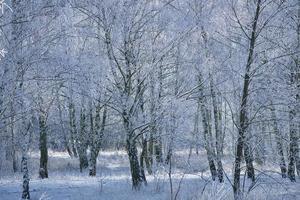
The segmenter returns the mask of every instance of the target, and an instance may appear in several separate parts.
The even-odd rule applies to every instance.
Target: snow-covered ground
[[[102,152],[98,158],[97,177],[88,177],[88,171],[80,173],[78,167],[78,161],[69,157],[66,153],[56,152],[49,152],[49,178],[42,180],[38,178],[38,154],[34,152],[30,155],[31,180],[30,185],[31,199],[36,200],[121,200],[169,200],[171,195],[170,190],[170,180],[168,174],[168,166],[156,169],[154,174],[147,176],[148,185],[144,187],[139,191],[132,191],[127,156],[125,152],[119,151],[117,152]],[[193,155],[187,161],[187,152],[183,151],[175,153],[174,168],[172,173],[173,199],[184,200],[193,200],[210,199],[214,200],[223,199],[232,199],[232,191],[230,183],[232,162],[229,158],[225,164],[228,178],[224,184],[210,181],[206,158],[205,154]],[[245,180],[244,186],[245,190],[245,199],[292,200],[300,199],[300,180],[296,183],[291,183],[287,180],[283,180],[279,175],[273,172],[257,173],[257,182],[248,193],[249,183]],[[20,199],[22,187],[21,183],[22,177],[21,173],[14,174],[8,170],[1,169],[0,174],[0,200],[9,200]]]

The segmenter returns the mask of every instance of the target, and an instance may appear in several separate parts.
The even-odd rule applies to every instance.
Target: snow
[[[148,185],[142,187],[140,191],[133,191],[131,188],[131,183],[126,152],[122,151],[110,152],[106,152],[101,152],[98,158],[97,173],[97,177],[89,177],[87,170],[82,173],[79,173],[77,158],[70,158],[65,152],[49,152],[49,178],[42,180],[37,177],[38,155],[35,151],[30,154],[30,168],[31,176],[30,187],[31,199],[36,200],[117,200],[170,200],[170,190],[167,166],[158,168],[153,175],[147,175]],[[173,198],[178,191],[177,200],[220,199],[232,199],[232,191],[229,180],[222,184],[210,181],[210,175],[207,170],[205,154],[192,154],[189,164],[184,162],[184,158],[188,157],[182,150],[174,155],[174,167],[172,177],[174,194]],[[300,183],[290,183],[287,179],[283,180],[277,173],[258,173],[257,183],[249,193],[245,192],[245,199],[266,199],[277,200],[281,199],[292,200],[300,199]],[[20,199],[22,189],[21,180],[22,176],[20,172],[15,174],[9,173],[2,170],[0,182],[0,200],[9,200]],[[225,165],[226,169],[230,169],[230,160]],[[246,180],[245,190],[248,190],[249,185]],[[232,174],[228,171],[227,177],[231,178]],[[189,169],[188,171],[183,169]]]

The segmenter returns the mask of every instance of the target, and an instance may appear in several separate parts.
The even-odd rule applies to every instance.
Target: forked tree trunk
[[[96,176],[96,171],[97,159],[102,143],[104,132],[106,124],[107,112],[107,108],[105,105],[103,110],[102,119],[100,123],[100,106],[97,106],[96,110],[95,123],[95,127],[94,134],[96,135],[92,135],[91,150],[90,160],[89,165],[89,175],[92,176]],[[101,122],[101,126],[100,124]]]

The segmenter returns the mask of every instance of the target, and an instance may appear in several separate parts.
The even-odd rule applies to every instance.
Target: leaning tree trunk
[[[199,97],[198,104],[200,104],[200,108],[202,119],[202,124],[204,131],[204,144],[205,150],[206,148],[208,162],[210,170],[212,177],[213,180],[215,180],[217,176],[217,171],[215,166],[214,155],[213,150],[211,146],[211,142],[212,138],[210,137],[211,135],[211,130],[209,118],[210,113],[207,107],[206,108],[207,104],[206,98],[203,93],[203,89],[201,85],[203,84],[202,81],[202,76],[203,75],[199,74],[198,81],[199,86],[201,86],[199,89]]]
[[[242,196],[240,189],[240,180],[241,164],[243,152],[245,136],[248,124],[247,119],[247,104],[249,92],[250,79],[251,67],[253,62],[254,56],[254,52],[257,36],[257,25],[260,14],[261,8],[261,0],[258,0],[256,4],[256,8],[255,15],[253,22],[251,35],[250,42],[249,51],[244,79],[241,104],[240,109],[239,120],[238,137],[236,151],[234,167],[235,167],[234,172],[234,184],[233,182],[234,198],[239,200]],[[251,174],[253,181],[255,178],[254,174],[255,175],[253,170],[253,174]]]

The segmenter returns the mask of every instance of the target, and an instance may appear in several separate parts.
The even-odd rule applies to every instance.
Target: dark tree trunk
[[[82,170],[87,168],[88,166],[88,162],[87,153],[86,151],[88,146],[87,142],[86,125],[86,116],[85,109],[83,108],[81,109],[80,118],[80,130],[78,138],[77,150],[79,155],[80,172],[82,172]]]
[[[15,140],[15,135],[14,130],[15,124],[14,126],[15,120],[15,116],[14,118],[15,113],[12,100],[11,101],[11,106],[10,104],[11,110],[11,112],[10,110],[12,117],[11,115],[10,124],[11,140],[11,146],[12,150],[11,154],[12,158],[13,170],[15,172],[17,172],[18,168],[17,161],[18,160],[17,157],[16,147]]]
[[[47,167],[48,159],[47,138],[47,131],[46,122],[46,118],[44,115],[44,113],[41,113],[39,117],[40,136],[40,162],[39,177],[43,179],[46,178],[48,178],[48,171]]]
[[[244,142],[244,155],[246,163],[247,175],[248,178],[252,180],[253,183],[255,180],[255,173],[253,163],[253,156],[249,140],[248,138],[247,141]]]
[[[88,167],[88,160],[86,152],[86,149],[85,148],[81,148],[83,149],[79,150],[79,162],[80,172],[81,172]]]
[[[154,133],[153,129],[155,128],[151,127],[155,125],[152,122],[150,129],[149,140],[148,145],[147,149],[148,147],[148,157],[149,167],[152,168],[153,164],[154,148],[154,136],[153,138]],[[148,170],[148,165],[147,168]],[[148,171],[149,173],[149,170]]]
[[[21,166],[22,164],[23,180],[23,184],[22,199],[30,199],[29,186],[29,176],[27,162],[27,157],[28,156],[24,155],[22,157]]]
[[[137,190],[139,190],[143,182],[146,183],[146,178],[141,176],[141,168],[140,166],[138,154],[136,140],[138,139],[136,135],[135,135],[128,115],[126,111],[125,112],[124,110],[122,115],[123,119],[124,128],[126,132],[126,150],[128,155],[130,166],[131,175],[132,181],[132,189]]]
[[[292,182],[296,181],[295,175],[295,171],[296,169],[299,176],[300,174],[300,166],[299,147],[299,143],[298,145],[300,127],[299,123],[300,115],[299,117],[300,109],[300,61],[299,52],[294,60],[295,64],[291,66],[291,71],[290,80],[291,86],[295,88],[295,90],[292,90],[291,98],[292,100],[290,108],[289,106],[290,111],[289,115],[290,131],[289,155],[288,176]],[[297,18],[298,16],[296,32],[297,36],[297,41],[296,51],[300,51],[300,1],[298,1],[297,8]]]
[[[70,132],[70,143],[71,147],[72,155],[77,158],[78,156],[78,155],[77,151],[76,146],[77,131],[76,124],[75,107],[73,103],[71,101],[69,104],[69,116]]]
[[[297,157],[299,153],[297,139],[298,139],[297,134],[297,130],[295,122],[294,122],[296,114],[297,113],[293,112],[295,110],[291,110],[289,115],[290,125],[290,134],[289,153],[289,159],[288,172],[288,176],[291,181],[294,182],[296,181],[295,173],[296,167],[296,157]]]
[[[157,133],[157,135],[155,139],[154,151],[155,155],[156,163],[162,163],[163,161],[162,149],[162,145],[161,130],[158,130]]]
[[[149,141],[148,143],[146,139],[146,148],[148,149],[145,149],[146,153],[145,158],[145,162],[147,170],[149,174],[152,174],[152,170],[153,158],[153,137],[151,140],[151,136]],[[144,144],[143,147],[145,147]]]
[[[235,158],[234,181],[233,187],[234,193],[234,199],[240,199],[242,196],[240,189],[240,175],[241,169],[240,167],[242,159],[244,145],[245,139],[245,135],[247,128],[248,124],[247,119],[247,104],[249,92],[250,78],[250,74],[251,66],[253,62],[255,45],[257,37],[257,25],[260,13],[261,7],[261,0],[258,0],[256,4],[256,8],[255,15],[253,22],[251,36],[250,41],[249,52],[247,61],[246,70],[244,78],[244,82],[242,96],[240,111],[239,120],[238,136],[236,152]],[[253,181],[255,179],[254,175],[254,171],[252,175],[252,170],[250,170],[250,173]],[[250,161],[249,165],[252,162]]]
[[[131,174],[132,178],[132,188],[135,190],[139,190],[144,180],[143,179],[141,175],[141,170],[138,159],[138,154],[136,146],[136,142],[134,141],[130,138],[128,138],[126,142],[126,147],[129,159],[130,165]]]
[[[99,151],[100,150],[95,147],[91,147],[91,153],[89,163],[89,176],[96,176],[96,171],[97,159]]]
[[[141,177],[146,185],[147,182],[146,181],[145,170],[144,170],[146,162],[147,162],[147,141],[144,137],[142,140],[142,151],[140,157],[140,163],[141,173]]]

